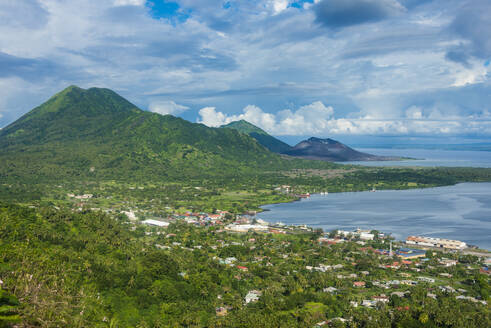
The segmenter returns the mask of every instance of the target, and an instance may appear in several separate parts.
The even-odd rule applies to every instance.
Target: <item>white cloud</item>
[[[157,102],[152,102],[149,106],[149,110],[152,112],[158,113],[162,115],[170,114],[173,115],[177,115],[189,109],[189,107],[181,105],[178,104],[173,101],[155,101]]]
[[[419,134],[439,134],[443,135],[469,133],[491,133],[491,120],[487,119],[489,115],[489,111],[483,111],[479,118],[454,115],[445,117],[437,108],[428,108],[429,114],[425,116],[423,108],[412,106],[405,112],[405,118],[383,119],[366,116],[355,118],[334,118],[334,109],[330,106],[325,106],[322,102],[318,101],[309,105],[303,106],[294,111],[287,109],[274,114],[265,112],[259,107],[252,105],[246,106],[241,114],[229,116],[223,112],[217,111],[215,107],[205,107],[198,112],[202,119],[198,121],[208,126],[217,127],[238,120],[245,120],[260,127],[272,135],[295,135],[304,136],[309,135],[323,137],[331,135],[344,135],[348,134],[365,135],[396,135]]]
[[[406,110],[406,117],[412,119],[420,119],[423,117],[422,110],[420,107],[414,106],[412,106]]]
[[[240,120],[245,120],[260,127],[265,130],[273,134],[280,135],[295,135],[316,134],[323,133],[328,126],[329,119],[333,114],[333,107],[326,107],[320,100],[313,103],[299,108],[295,111],[287,109],[280,111],[275,114],[265,112],[260,108],[254,105],[249,105],[244,108],[242,113],[238,115],[231,115],[229,116],[222,112],[216,111],[215,107],[207,107],[200,110],[198,114],[202,117],[199,122],[209,126],[215,127],[235,121]]]
[[[287,8],[289,4],[289,0],[271,0],[270,3],[270,4],[272,7],[274,14],[276,14],[280,13],[286,9],[288,9]]]
[[[217,112],[215,107],[206,107],[199,110],[199,115],[201,116],[201,120],[198,120],[198,123],[201,123],[206,125],[210,127],[218,127],[234,120],[229,118],[222,112]]]
[[[114,0],[114,5],[117,6],[126,6],[130,5],[135,6],[141,6],[145,4],[146,2],[146,0]]]
[[[459,87],[472,84],[481,83],[486,81],[488,71],[488,67],[478,65],[474,65],[474,67],[469,69],[463,69],[456,74],[455,81],[452,86]]]

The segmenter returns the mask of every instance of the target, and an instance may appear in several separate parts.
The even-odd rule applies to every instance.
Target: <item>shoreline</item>
[[[491,184],[491,182],[457,182],[459,183],[446,185],[420,188],[392,189],[383,189],[375,191],[377,192],[395,192],[399,191],[402,192],[412,190],[422,190],[435,189],[447,187],[453,187],[464,184]],[[491,249],[483,248],[477,245],[470,245],[478,247],[477,249],[471,248],[467,248],[460,251],[464,254],[467,254],[484,257],[491,258]],[[286,201],[274,203],[264,204],[259,207],[260,211],[257,211],[257,215],[258,214],[266,212],[270,212],[273,210],[268,208],[263,208],[266,206],[270,206],[280,204],[285,204],[297,202],[302,200],[303,198],[299,197],[290,201]],[[373,192],[369,190],[363,190],[361,191],[344,191],[332,192],[332,194],[349,193],[356,193]],[[322,196],[328,199],[329,195],[321,195],[319,191],[319,193],[312,193],[311,196]],[[275,224],[270,219],[260,218],[271,224]],[[312,229],[316,229],[310,224],[302,223]],[[395,240],[405,245],[406,245],[404,240]],[[383,227],[382,229],[372,228],[379,231],[384,232]],[[435,250],[443,251],[444,249],[439,248],[435,248]],[[297,224],[290,224],[293,225],[303,225],[299,223]],[[281,221],[281,219],[277,219],[276,221]],[[440,238],[446,238],[442,237],[438,236]],[[432,249],[430,246],[428,249]],[[328,231],[332,231],[332,229]]]

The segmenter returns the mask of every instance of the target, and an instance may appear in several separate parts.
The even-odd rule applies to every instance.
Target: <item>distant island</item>
[[[222,128],[234,129],[240,132],[248,135],[257,140],[257,142],[272,152],[299,158],[318,160],[333,162],[358,161],[396,161],[410,159],[393,156],[379,156],[357,151],[338,141],[329,138],[323,139],[312,137],[299,143],[293,147],[274,137],[258,127],[244,120],[239,120],[222,126]]]
[[[396,161],[405,159],[400,157],[379,156],[357,151],[338,141],[329,138],[323,139],[312,137],[303,141],[302,141],[290,150],[283,152],[286,155],[308,159],[312,159],[337,162],[352,161]]]

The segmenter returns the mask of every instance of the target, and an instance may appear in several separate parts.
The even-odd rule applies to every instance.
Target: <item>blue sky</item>
[[[484,0],[179,0],[172,1],[154,0],[20,0],[0,2],[0,127],[5,126],[68,85],[107,87],[116,91],[143,109],[180,116],[191,121],[215,126],[239,119],[246,119],[275,135],[290,138],[313,135],[321,137],[334,136],[363,140],[367,136],[451,140],[456,141],[469,137],[485,140],[491,136],[491,2]]]

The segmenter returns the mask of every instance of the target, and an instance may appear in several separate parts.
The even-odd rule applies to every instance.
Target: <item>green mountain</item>
[[[271,151],[277,153],[282,153],[291,150],[291,146],[275,138],[267,133],[263,130],[256,126],[244,120],[240,120],[221,126],[224,128],[234,129],[242,133],[247,134],[255,139],[262,145]]]
[[[236,174],[283,162],[281,158],[265,149],[252,138],[232,129],[211,128],[168,115],[162,115],[141,110],[111,90],[95,88],[85,90],[75,86],[71,86],[57,94],[10,125],[0,131],[0,179],[27,177],[34,179],[72,177],[118,178],[123,177],[137,177],[142,179],[185,178],[210,174],[214,175],[227,173]]]

